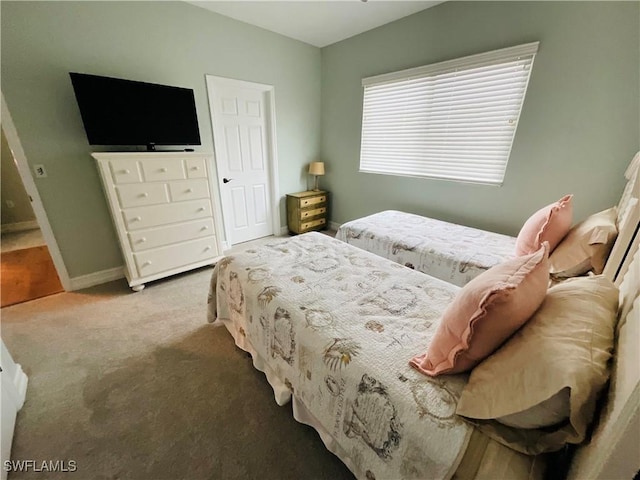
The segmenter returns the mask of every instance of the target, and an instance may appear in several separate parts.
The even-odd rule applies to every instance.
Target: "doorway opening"
[[[0,125],[1,168],[0,172],[1,186],[0,269],[0,306],[4,307],[64,291],[69,289],[69,278],[34,182],[15,127],[2,95],[2,121]]]
[[[37,221],[27,193],[20,177],[7,141],[3,126],[1,132],[1,192],[2,202],[1,212],[0,255],[1,277],[0,308],[64,291],[57,273],[43,235]]]

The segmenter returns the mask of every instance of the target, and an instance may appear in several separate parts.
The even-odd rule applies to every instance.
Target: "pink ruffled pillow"
[[[566,195],[555,203],[545,206],[533,214],[525,223],[517,236],[515,253],[519,256],[529,254],[538,250],[544,241],[549,242],[550,254],[570,230],[572,222],[572,199],[573,195]]]
[[[445,311],[437,330],[425,354],[419,355],[410,360],[410,365],[426,375],[434,375],[459,373],[469,370],[492,353],[530,318],[542,303],[546,295],[549,278],[548,243],[544,242],[539,250],[531,254],[514,258],[492,268],[472,280],[460,290],[454,300]]]

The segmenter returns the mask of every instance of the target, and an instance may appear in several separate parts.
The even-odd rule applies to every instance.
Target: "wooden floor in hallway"
[[[62,292],[63,288],[58,276],[47,246],[39,246],[2,252],[0,255],[1,265],[0,277],[1,281],[0,292],[0,306],[3,307],[57,293]]]

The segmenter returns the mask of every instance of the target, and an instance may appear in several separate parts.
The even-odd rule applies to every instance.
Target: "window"
[[[538,43],[528,44],[363,79],[364,94],[360,172],[427,177],[500,185],[503,180]]]

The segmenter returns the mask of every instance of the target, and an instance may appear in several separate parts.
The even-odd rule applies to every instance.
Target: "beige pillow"
[[[574,226],[555,249],[550,257],[551,271],[552,276],[563,278],[582,275],[591,270],[597,274],[601,274],[618,233],[616,225],[617,211],[616,206],[590,216],[582,222]]]
[[[567,386],[548,399],[526,410],[497,418],[496,421],[510,427],[526,429],[531,429],[542,428],[558,424],[568,419],[570,414],[570,389]]]
[[[525,325],[498,350],[474,369],[458,403],[457,413],[467,418],[485,433],[502,443],[524,453],[533,454],[558,450],[566,443],[581,443],[584,439],[587,428],[593,417],[597,395],[606,383],[609,375],[608,363],[614,343],[614,330],[617,319],[618,289],[604,276],[590,276],[570,279],[549,289],[544,301],[539,309]],[[568,421],[544,428],[517,429],[506,426],[494,420],[526,411],[552,398],[567,388],[570,392],[568,409],[557,409],[569,413]],[[557,416],[549,421],[556,423]]]

